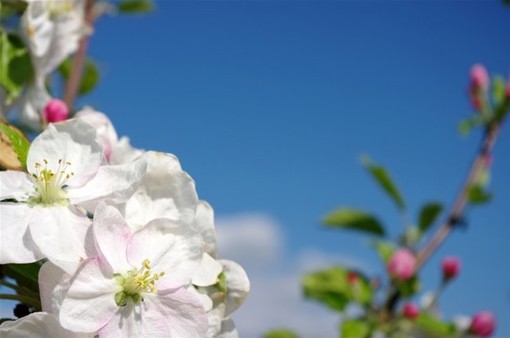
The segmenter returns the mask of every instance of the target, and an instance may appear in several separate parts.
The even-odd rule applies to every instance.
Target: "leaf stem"
[[[70,110],[72,110],[75,99],[77,95],[82,76],[84,66],[89,43],[90,37],[91,36],[87,35],[81,38],[78,49],[73,58],[71,65],[71,69],[69,78],[66,84],[64,96],[64,101]],[[85,10],[84,17],[85,25],[87,25],[91,30],[94,22],[94,0],[85,0]]]

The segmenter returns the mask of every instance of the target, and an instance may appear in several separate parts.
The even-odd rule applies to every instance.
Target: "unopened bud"
[[[483,65],[479,64],[474,64],[476,65],[473,65],[470,72],[471,82],[473,86],[484,91],[488,90],[489,84],[489,76],[486,69]]]
[[[69,110],[67,106],[63,101],[56,99],[52,99],[47,103],[42,112],[42,114],[46,122],[50,123],[54,122],[58,122],[66,120],[69,116]]]
[[[388,273],[393,277],[399,280],[405,280],[409,279],[414,275],[415,271],[416,259],[413,253],[408,249],[399,249],[391,258],[387,266]]]
[[[419,310],[416,304],[412,303],[407,303],[403,306],[403,310],[402,312],[404,317],[408,318],[409,319],[413,319],[417,318],[419,314]]]
[[[455,257],[447,257],[443,259],[442,264],[442,271],[444,280],[448,280],[452,279],[456,277],[460,271],[461,263],[459,259]]]
[[[483,337],[490,337],[494,331],[495,327],[495,318],[493,314],[487,311],[483,311],[474,315],[471,322],[470,328],[470,332],[478,336]]]
[[[347,275],[347,280],[349,284],[353,284],[357,282],[359,279],[360,278],[357,273],[353,272],[354,271],[349,271]]]

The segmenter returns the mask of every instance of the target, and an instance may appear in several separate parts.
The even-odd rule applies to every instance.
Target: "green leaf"
[[[20,95],[24,85],[31,81],[33,77],[33,69],[28,51],[20,37],[14,34],[9,34],[5,31],[0,31],[0,85],[7,91],[7,98],[5,104],[11,104],[14,99]]]
[[[41,261],[27,264],[9,264],[1,266],[1,270],[4,275],[11,278],[15,280],[19,286],[22,286],[35,293],[39,293],[38,274],[42,264]]]
[[[8,138],[14,151],[24,170],[26,170],[26,164],[28,153],[30,146],[29,141],[21,134],[15,129],[11,127],[5,123],[0,123],[0,132],[4,133]]]
[[[499,75],[497,75],[493,77],[492,86],[492,91],[493,99],[495,103],[495,105],[498,105],[505,100],[506,93],[505,92],[505,82],[504,78]]]
[[[265,333],[263,337],[266,338],[299,338],[299,336],[294,332],[288,329],[274,329]]]
[[[128,14],[143,13],[149,12],[153,10],[154,7],[152,1],[148,0],[123,0],[118,4],[117,8],[119,12]]]
[[[364,156],[360,159],[363,165],[376,181],[379,185],[389,196],[395,203],[400,210],[406,209],[404,200],[396,186],[393,182],[389,174],[383,167],[376,164],[372,162],[368,156]]]
[[[400,292],[401,297],[405,299],[405,298],[409,298],[416,294],[420,289],[420,283],[419,278],[415,275],[409,279],[401,282],[397,285],[397,287]]]
[[[305,275],[302,281],[304,296],[307,298],[313,299],[322,303],[334,310],[343,311],[349,302],[347,291],[348,286],[346,280],[347,273],[346,270],[340,267],[334,267],[328,270],[316,272]]]
[[[429,202],[423,206],[420,212],[419,217],[419,222],[418,226],[421,233],[425,233],[429,228],[436,221],[438,217],[441,213],[443,209],[442,204],[435,202]]]
[[[459,123],[458,127],[459,133],[463,136],[467,136],[472,129],[479,126],[483,124],[483,122],[480,116],[476,115],[476,116],[463,120]]]
[[[492,194],[485,191],[484,188],[479,185],[473,185],[468,191],[468,201],[470,204],[477,205],[483,204],[488,202],[493,198]]]
[[[375,217],[363,211],[349,208],[343,208],[335,211],[326,216],[323,221],[324,225],[332,227],[338,227],[360,231],[379,236],[385,236],[385,230],[384,228]]]
[[[98,83],[100,79],[100,74],[99,70],[97,66],[93,60],[89,58],[85,62],[81,80],[78,92],[79,95],[83,95],[87,94],[93,90]],[[60,65],[58,70],[65,81],[68,81],[71,71],[72,63],[71,59],[67,59]]]
[[[455,326],[451,323],[445,322],[442,321],[430,314],[425,312],[421,312],[419,316],[415,319],[414,323],[420,328],[425,331],[429,334],[439,337],[452,337],[456,335],[456,330]]]
[[[385,265],[386,265],[391,258],[395,250],[395,246],[390,242],[386,241],[378,240],[372,242],[372,245]]]
[[[368,324],[364,321],[350,319],[352,320],[347,320],[343,321],[341,328],[341,338],[364,338],[369,336],[371,330]]]

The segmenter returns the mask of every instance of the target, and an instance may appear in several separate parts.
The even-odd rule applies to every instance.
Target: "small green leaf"
[[[404,200],[397,187],[396,187],[387,171],[382,167],[372,162],[368,156],[362,156],[361,161],[363,165],[376,181],[379,185],[391,198],[395,203],[400,210],[404,210],[406,208]]]
[[[468,202],[471,204],[476,205],[483,204],[488,202],[493,198],[492,194],[485,191],[484,188],[479,185],[473,185],[468,191]]]
[[[482,118],[481,120],[480,116],[476,115],[476,116],[463,120],[459,123],[458,127],[459,133],[463,136],[467,136],[472,129],[476,127],[481,126],[483,123]]]
[[[385,265],[386,265],[391,258],[395,250],[394,246],[391,242],[379,240],[377,240],[372,242],[372,245]]]
[[[351,319],[349,320],[344,320],[341,327],[341,338],[365,338],[369,336],[371,330],[369,326],[365,321]]]
[[[425,331],[430,335],[433,335],[439,337],[452,337],[456,335],[456,328],[452,323],[444,322],[430,314],[425,312],[421,312],[419,316],[413,322],[420,328]]]
[[[266,338],[299,338],[299,336],[294,332],[288,329],[274,329],[265,333],[263,337]]]
[[[29,141],[21,134],[15,129],[11,127],[5,123],[0,123],[0,132],[5,134],[8,138],[14,151],[24,170],[26,170],[26,165],[28,153],[30,146]]]
[[[338,227],[360,231],[379,236],[385,236],[385,229],[375,217],[361,210],[344,208],[335,211],[325,217],[323,223],[327,226],[334,227]]]
[[[349,302],[349,298],[347,294],[348,287],[346,279],[347,274],[346,270],[340,267],[333,267],[328,270],[316,272],[305,275],[302,281],[304,296],[307,298],[313,299],[322,303],[334,310],[343,311]]]
[[[118,4],[117,8],[119,12],[129,14],[140,13],[144,13],[152,11],[154,7],[152,1],[148,0],[123,0]]]
[[[495,103],[495,105],[498,105],[505,100],[505,95],[506,97],[505,90],[505,82],[504,78],[499,75],[497,75],[493,77],[492,82],[492,91],[493,99]]]
[[[420,283],[419,278],[415,275],[409,279],[401,282],[397,285],[398,289],[400,292],[401,297],[405,299],[411,297],[417,293],[420,289]]]
[[[436,220],[441,213],[443,209],[442,204],[435,202],[429,202],[423,206],[420,212],[419,217],[419,224],[418,226],[421,233],[425,233]]]

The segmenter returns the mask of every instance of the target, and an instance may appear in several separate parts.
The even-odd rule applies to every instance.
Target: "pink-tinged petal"
[[[141,180],[145,172],[147,163],[141,159],[133,163],[122,165],[117,165],[101,166],[98,170],[96,175],[84,186],[76,189],[68,189],[68,196],[70,201],[83,207],[89,211],[93,212],[97,205],[102,201],[108,200],[116,204],[122,203],[129,199],[141,183]]]
[[[28,205],[20,203],[0,203],[0,264],[19,263],[32,263],[45,257],[40,251],[34,242],[31,234],[28,230],[28,226],[33,214],[33,209]]]
[[[187,285],[198,267],[202,258],[202,242],[199,234],[190,227],[178,224],[166,219],[156,219],[149,223],[140,230],[134,233],[132,240],[128,246],[127,253],[128,260],[132,266],[140,266],[145,259],[149,259],[151,263],[153,272],[157,273],[161,272],[165,272],[165,276],[161,280],[166,282],[170,280],[177,285]]]
[[[94,258],[85,260],[80,266],[78,270],[71,280],[70,286],[61,306],[60,315],[60,321],[62,326],[70,330],[81,332],[95,332],[108,323],[112,317],[117,312],[118,307],[115,301],[115,294],[122,290],[121,286],[113,279],[113,275],[101,264],[99,260]]]
[[[117,142],[118,138],[117,134],[111,122],[108,117],[104,114],[87,107],[77,113],[75,117],[83,120],[92,125],[96,129],[98,142],[103,146],[103,150],[109,149],[111,150],[112,146]]]
[[[225,276],[227,285],[226,308],[225,317],[230,316],[245,300],[248,295],[250,288],[250,283],[245,271],[240,265],[232,261],[228,260],[220,260],[220,262],[223,266],[223,272]]]
[[[218,282],[218,275],[223,271],[223,266],[217,261],[208,254],[204,253],[199,267],[195,272],[192,278],[192,283],[197,286],[202,286],[202,287],[214,285]]]
[[[128,243],[132,237],[130,229],[120,213],[115,207],[102,203],[96,209],[94,217],[93,229],[95,241],[100,254],[104,261],[108,262],[113,272],[122,273],[132,268],[129,264],[126,257]]]
[[[48,261],[40,268],[38,278],[42,309],[44,311],[58,316],[62,302],[69,287],[71,276],[54,264]]]
[[[58,172],[62,171],[62,165],[68,162],[66,172],[75,174],[65,183],[70,187],[78,187],[83,185],[95,175],[102,161],[102,151],[101,147],[95,140],[95,131],[93,127],[87,123],[80,120],[72,119],[61,123],[49,124],[46,130],[36,137],[32,143],[28,154],[27,163],[27,168],[30,173],[36,173],[36,162],[40,163],[42,168],[46,167],[54,172]],[[61,158],[62,164],[58,163]],[[48,162],[46,165],[44,159]]]
[[[0,171],[0,200],[10,199],[14,199],[18,201],[25,201],[33,194],[35,189],[31,179],[30,178],[27,173],[19,171]]]
[[[67,206],[54,205],[49,207],[34,206],[34,215],[29,223],[29,230],[37,246],[44,255],[51,261],[68,273],[73,274],[82,259],[87,258],[86,246],[90,244],[90,236],[87,236],[89,230],[92,222],[84,215],[73,211]]]
[[[127,221],[133,229],[137,230],[150,221],[157,218],[165,218],[186,223],[191,223],[194,218],[197,201],[198,200],[195,188],[194,182],[189,175],[183,172],[177,159],[173,155],[150,151],[144,154],[143,158],[147,163],[147,170],[143,178],[143,182],[140,186],[137,191],[126,203],[125,209]]]
[[[94,337],[94,333],[80,333],[67,330],[61,327],[56,317],[50,314],[43,312],[36,312],[15,321],[7,321],[0,325],[0,336],[3,338],[23,338],[27,337],[34,338],[84,338],[90,338]]]
[[[145,335],[145,328],[143,320],[143,311],[145,311],[146,305],[144,302],[139,305],[135,305],[130,303],[119,309],[112,317],[109,322],[98,331],[99,338],[115,338],[138,337],[154,337],[151,335]]]
[[[233,321],[231,319],[227,319],[222,322],[222,323],[220,332],[216,338],[238,338],[239,336],[238,332],[235,326]]]
[[[214,211],[212,207],[205,201],[200,200],[198,204],[196,209],[196,213],[194,223],[195,226],[201,234],[204,242],[204,251],[214,258],[216,257],[217,249],[217,245],[216,234],[214,226]]]

